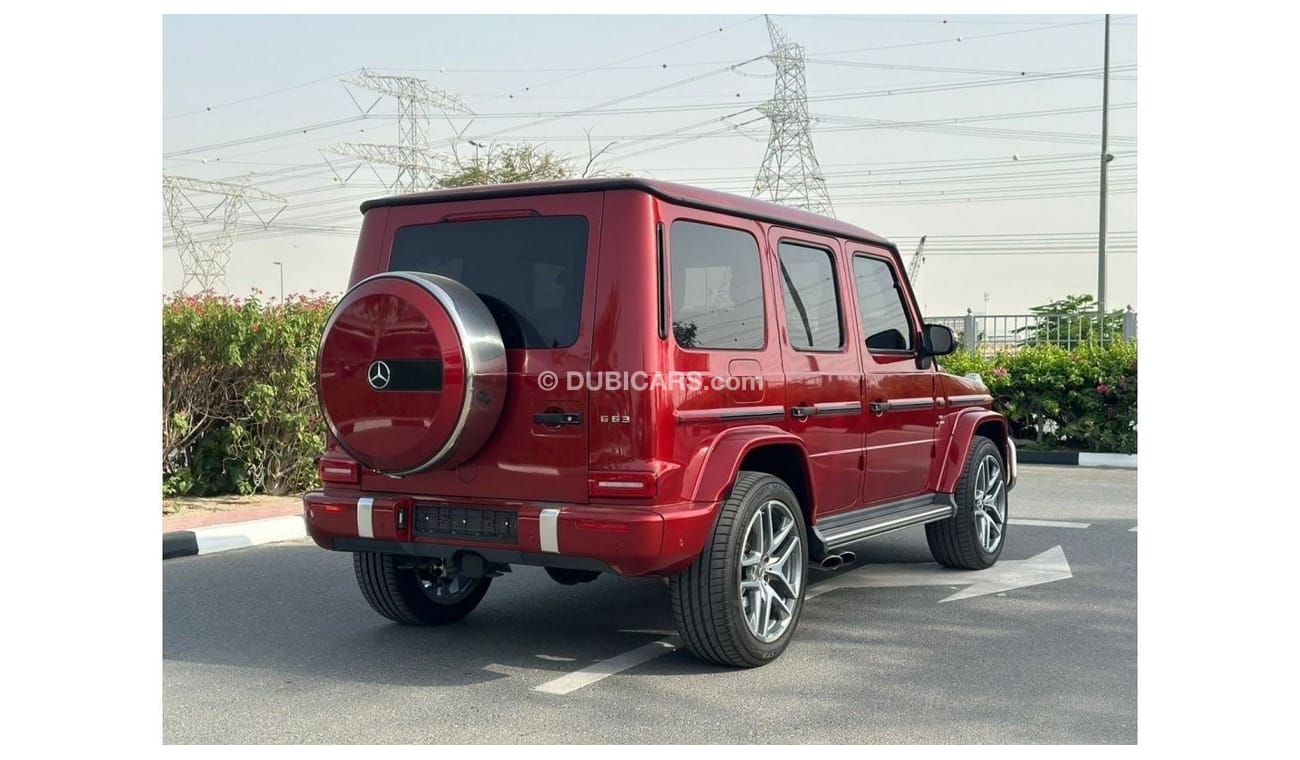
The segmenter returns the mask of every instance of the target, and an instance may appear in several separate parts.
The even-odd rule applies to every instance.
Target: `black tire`
[[[481,601],[491,582],[491,578],[466,579],[469,586],[445,600],[439,600],[425,591],[425,585],[414,566],[403,566],[402,558],[393,554],[370,552],[355,552],[353,556],[355,572],[359,587],[370,606],[383,617],[402,624],[425,626],[440,625],[457,621],[469,614]]]
[[[675,623],[688,650],[702,660],[733,667],[757,667],[774,660],[785,650],[794,635],[802,608],[807,582],[807,528],[797,497],[783,480],[765,473],[741,471],[729,496],[720,510],[711,540],[689,568],[669,580],[669,588]],[[800,575],[797,592],[785,630],[774,641],[764,642],[752,633],[745,619],[739,584],[741,571],[740,560],[746,541],[745,531],[759,508],[773,500],[782,502],[794,518],[794,529],[797,533]]]
[[[935,561],[947,567],[976,570],[988,568],[996,562],[1006,542],[1007,518],[1006,471],[1001,451],[995,442],[983,436],[975,436],[972,443],[954,495],[957,508],[952,518],[926,524],[926,537],[932,555]],[[976,478],[979,465],[991,456],[996,460],[1001,481],[1001,494],[1003,519],[1000,537],[993,551],[987,551],[980,540],[976,514]]]

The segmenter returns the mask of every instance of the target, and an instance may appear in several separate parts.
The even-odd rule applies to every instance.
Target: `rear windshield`
[[[577,342],[587,259],[588,222],[584,216],[540,216],[520,218],[451,222],[403,227],[395,235],[390,267],[391,271],[417,271],[450,277],[469,287],[483,300],[496,319],[506,348],[566,348]]]

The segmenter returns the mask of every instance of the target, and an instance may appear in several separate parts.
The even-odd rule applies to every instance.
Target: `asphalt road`
[[[1000,566],[1061,547],[1072,577],[943,603],[971,582],[955,570],[953,583],[938,584],[920,527],[858,544],[858,562],[847,570],[814,574],[810,592],[891,571],[928,579],[930,585],[833,589],[807,602],[795,640],[779,660],[760,669],[730,670],[703,664],[683,651],[660,647],[664,654],[562,695],[534,690],[576,671],[666,638],[674,625],[662,582],[605,576],[577,588],[557,585],[539,569],[523,568],[495,580],[483,603],[461,624],[433,630],[397,626],[373,614],[355,586],[350,555],[323,551],[308,542],[274,545],[164,562],[164,741],[172,743],[1134,743],[1136,739],[1136,471],[1022,465],[1020,485],[1011,493],[1011,518],[1088,524],[1088,528],[1011,524]]]

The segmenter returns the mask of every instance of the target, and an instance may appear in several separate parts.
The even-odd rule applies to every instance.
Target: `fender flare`
[[[951,418],[944,455],[938,460],[937,491],[941,493],[954,493],[977,429],[991,422],[997,425],[1000,436],[994,442],[1000,447],[1005,462],[1014,462],[1015,453],[1006,419],[1001,413],[979,408],[971,408],[959,412]],[[1008,463],[1008,471],[1014,474],[1016,466]]]
[[[805,445],[798,436],[772,425],[756,425],[726,429],[697,450],[683,473],[683,498],[697,502],[719,502],[726,498],[742,462],[748,453],[761,446],[775,444],[792,445],[798,448],[807,486],[810,504],[803,506],[810,511],[815,501],[812,476]]]

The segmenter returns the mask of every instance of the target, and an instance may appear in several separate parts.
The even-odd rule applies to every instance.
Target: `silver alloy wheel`
[[[769,500],[757,510],[746,529],[740,560],[739,587],[742,611],[751,633],[763,643],[776,642],[785,632],[794,618],[794,610],[801,593],[804,576],[804,563],[795,515],[789,506],[779,500]]]
[[[989,554],[995,552],[1001,543],[1005,534],[1006,512],[1006,491],[1001,466],[997,458],[990,454],[982,459],[976,472],[973,511],[977,536],[984,551]]]
[[[421,571],[417,574],[417,578],[426,596],[433,601],[440,604],[455,604],[475,590],[479,579],[475,578],[468,578],[459,574],[450,578],[430,578],[426,573]]]

